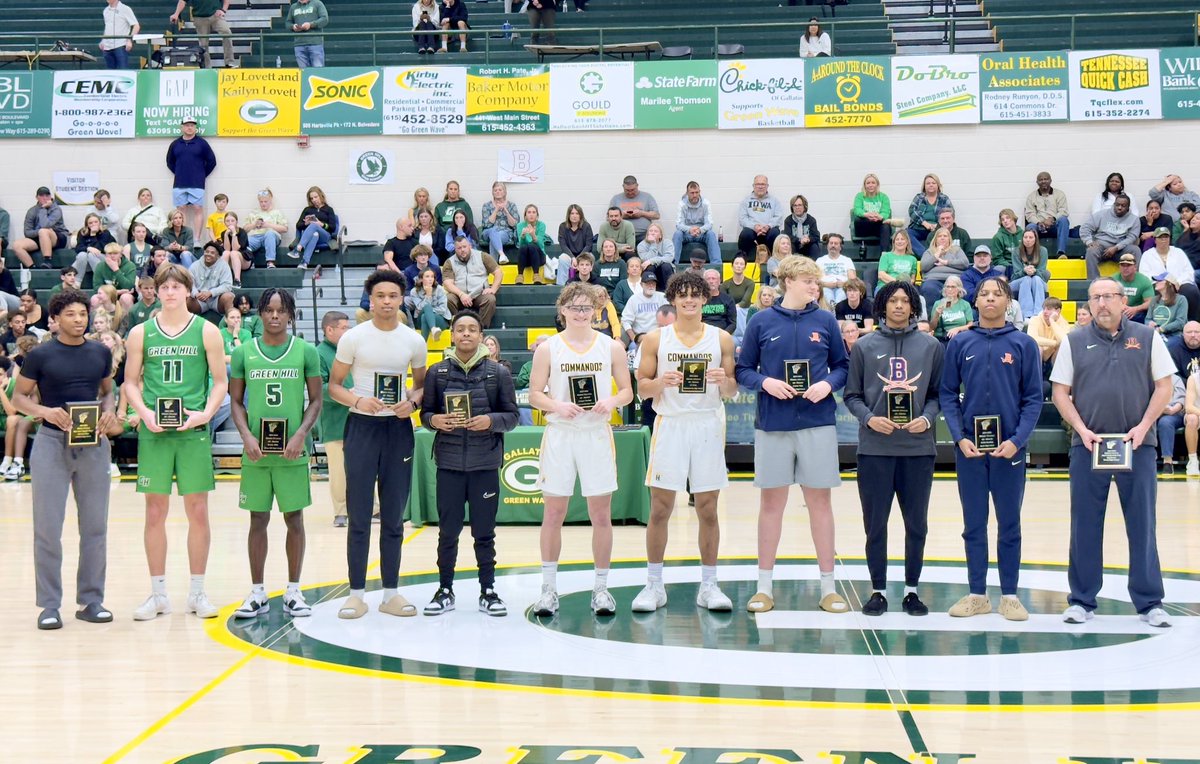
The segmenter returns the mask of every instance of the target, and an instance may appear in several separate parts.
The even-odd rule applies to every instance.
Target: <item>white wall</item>
[[[281,209],[290,216],[298,214],[308,185],[321,185],[354,238],[385,240],[396,217],[411,204],[413,188],[424,185],[439,200],[446,180],[454,177],[477,212],[489,197],[499,148],[542,147],[546,155],[546,182],[510,188],[509,198],[519,205],[538,203],[552,236],[569,202],[581,203],[594,228],[626,173],[637,175],[643,189],[655,195],[668,225],[673,225],[676,204],[688,180],[698,180],[729,240],[736,238],[736,206],[756,173],[766,173],[777,197],[805,193],[823,232],[847,229],[851,203],[865,172],[877,172],[899,215],[903,215],[925,172],[937,172],[959,213],[959,224],[977,238],[992,236],[1001,207],[1021,208],[1038,172],[1047,169],[1070,200],[1073,222],[1080,222],[1110,171],[1123,172],[1128,189],[1142,208],[1149,187],[1173,171],[1200,190],[1200,170],[1192,147],[1197,123],[1162,121],[1018,126],[1010,125],[797,130],[557,133],[537,136],[373,137],[312,137],[310,149],[299,149],[294,139],[211,139],[220,165],[208,183],[208,198],[220,190],[230,195],[235,212],[252,208],[256,190],[270,185]],[[9,210],[17,226],[40,184],[49,184],[53,170],[97,170],[122,213],[135,203],[136,189],[149,185],[160,205],[169,207],[171,179],[164,166],[165,140],[143,139],[135,141],[7,140],[0,142],[0,205]],[[398,182],[392,187],[349,186],[346,165],[349,150],[383,146],[395,151],[400,164]],[[67,224],[76,226],[83,213],[70,209]]]

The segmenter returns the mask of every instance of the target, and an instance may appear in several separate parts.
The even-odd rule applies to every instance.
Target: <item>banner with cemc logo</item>
[[[95,138],[135,138],[135,115],[137,84],[136,71],[59,71],[54,73],[52,105],[51,137],[58,139]]]
[[[218,88],[218,135],[228,137],[294,136],[300,134],[301,94],[301,71],[297,69],[227,69],[219,71]]]

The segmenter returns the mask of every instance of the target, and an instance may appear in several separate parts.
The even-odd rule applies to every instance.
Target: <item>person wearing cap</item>
[[[974,304],[977,288],[986,279],[996,277],[1006,278],[1005,270],[993,267],[992,262],[992,253],[990,247],[986,245],[980,245],[975,248],[973,255],[973,266],[962,273],[961,277],[963,286],[964,296],[969,303]]]
[[[1042,171],[1036,177],[1037,188],[1026,197],[1024,213],[1026,229],[1035,231],[1039,238],[1056,238],[1057,254],[1061,255],[1065,254],[1069,236],[1070,226],[1067,197],[1064,192],[1053,187],[1050,172]]]
[[[1187,299],[1189,320],[1200,320],[1200,290],[1197,286],[1195,272],[1185,252],[1171,243],[1171,230],[1164,225],[1154,229],[1154,246],[1143,254],[1139,266],[1139,272],[1152,279],[1164,273],[1174,276],[1179,281],[1178,292]]]
[[[129,53],[133,47],[133,37],[140,32],[140,25],[136,16],[131,8],[119,0],[108,0],[102,13],[104,25],[103,37],[98,44],[104,58],[105,68],[117,70],[129,69]]]
[[[1118,260],[1118,272],[1111,277],[1122,289],[1126,297],[1126,304],[1122,310],[1123,315],[1130,320],[1140,323],[1144,323],[1150,300],[1154,297],[1154,286],[1150,278],[1138,271],[1138,258],[1134,253],[1125,252]]]
[[[208,50],[209,35],[213,33],[220,35],[223,51],[224,66],[228,68],[237,68],[238,62],[233,51],[232,31],[226,19],[230,0],[178,0],[175,11],[168,19],[173,24],[179,24],[182,11],[190,5],[192,19],[199,42],[204,54],[204,67],[212,66]]]
[[[1137,243],[1140,230],[1140,220],[1138,216],[1130,212],[1130,198],[1123,193],[1117,195],[1112,207],[1094,214],[1080,225],[1080,237],[1086,246],[1085,255],[1088,281],[1094,281],[1100,278],[1099,263],[1104,260],[1113,260],[1118,258],[1124,253],[1130,253],[1137,257],[1140,253]]]
[[[181,135],[169,145],[166,156],[167,169],[174,175],[173,188],[173,202],[176,207],[192,214],[193,231],[202,231],[204,226],[204,189],[207,177],[216,169],[217,161],[214,153],[208,142],[197,134],[197,122],[194,116],[188,114],[180,122]]]
[[[697,271],[704,271],[709,262],[707,252],[703,247],[697,246],[691,249],[688,255],[688,261],[690,265],[690,270]]]
[[[667,300],[663,292],[657,291],[658,282],[657,275],[653,269],[647,269],[641,273],[641,290],[629,298],[625,304],[621,316],[621,323],[627,339],[627,345],[635,345],[639,343],[643,335],[655,329],[658,325],[656,317],[659,307],[667,304]]]
[[[1168,340],[1180,335],[1187,319],[1188,299],[1179,293],[1179,281],[1175,276],[1164,273],[1154,277],[1155,296],[1150,300],[1146,313],[1146,325],[1152,327]]]
[[[62,209],[55,201],[49,187],[41,186],[36,193],[36,204],[28,210],[25,216],[23,228],[24,236],[10,244],[22,266],[26,268],[33,267],[32,253],[39,250],[43,259],[35,267],[42,269],[53,268],[52,259],[53,251],[67,246],[69,234],[64,222]]]

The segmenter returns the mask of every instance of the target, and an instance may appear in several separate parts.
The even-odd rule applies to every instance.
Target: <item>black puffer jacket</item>
[[[503,463],[503,434],[515,428],[518,422],[518,409],[511,373],[500,364],[487,358],[485,350],[481,347],[481,353],[474,358],[468,370],[451,354],[428,369],[424,388],[421,420],[425,427],[433,429],[429,424],[431,416],[445,413],[445,393],[450,392],[471,392],[471,416],[488,414],[492,421],[492,430],[479,432],[458,428],[448,432],[435,430],[433,454],[439,468],[461,471],[474,471],[500,468]]]

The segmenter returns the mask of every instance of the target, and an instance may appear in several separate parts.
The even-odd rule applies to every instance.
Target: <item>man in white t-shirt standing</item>
[[[380,572],[383,591],[379,612],[404,617],[416,615],[416,607],[397,592],[403,531],[403,512],[410,492],[414,440],[411,416],[421,405],[426,369],[426,345],[420,334],[399,322],[399,312],[403,302],[403,276],[395,271],[376,270],[366,279],[365,288],[370,298],[372,319],[347,331],[339,342],[329,380],[330,397],[349,408],[343,446],[346,480],[346,501],[349,518],[347,552],[350,595],[338,612],[339,618],[356,619],[366,614],[365,583],[370,544],[373,498],[378,483],[380,519]],[[355,380],[349,390],[342,385],[348,374]],[[411,371],[411,387],[405,386]]]
[[[139,33],[140,25],[132,9],[118,0],[108,0],[103,12],[104,30],[99,46],[103,54],[106,68],[120,70],[129,69],[129,54],[133,47],[133,36]]]
[[[556,576],[562,541],[562,526],[578,477],[592,527],[595,576],[591,605],[595,615],[615,615],[615,602],[607,587],[612,545],[611,496],[618,488],[614,438],[608,422],[612,412],[632,401],[632,388],[626,352],[622,344],[592,329],[592,318],[609,300],[603,288],[575,281],[561,289],[556,305],[566,328],[536,349],[529,383],[531,406],[546,412],[547,425],[541,442],[538,485],[543,494],[544,514],[540,538],[543,582],[541,594],[533,609],[536,616],[550,617],[558,611]]]

